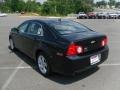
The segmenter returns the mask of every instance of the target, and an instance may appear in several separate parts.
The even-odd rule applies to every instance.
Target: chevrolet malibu
[[[108,54],[109,50],[107,44],[108,40],[107,36],[94,31],[81,24],[74,21],[68,20],[54,19],[56,20],[28,20],[24,22],[16,28],[12,28],[9,37],[10,46],[11,50],[13,50],[17,49],[24,53],[31,58],[36,61],[36,63],[40,72],[43,76],[47,76],[51,75],[52,72],[55,72],[66,75],[74,75],[90,68],[91,68],[95,67],[103,62],[108,58]]]

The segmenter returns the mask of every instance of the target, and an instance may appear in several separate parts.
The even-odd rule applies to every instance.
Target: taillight
[[[107,45],[108,42],[108,38],[106,36],[101,42],[101,46],[103,47]]]
[[[68,48],[67,51],[67,55],[69,56],[73,56],[83,53],[83,49],[82,46],[77,45],[73,43],[71,43]]]

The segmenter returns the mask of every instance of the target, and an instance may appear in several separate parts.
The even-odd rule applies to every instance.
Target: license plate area
[[[96,55],[92,56],[90,58],[90,64],[93,65],[99,63],[101,58],[101,54]]]

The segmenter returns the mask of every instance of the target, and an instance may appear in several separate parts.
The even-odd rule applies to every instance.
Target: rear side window
[[[36,23],[32,23],[28,28],[27,32],[28,34],[32,34],[36,35],[43,36],[43,29],[41,24]]]
[[[90,31],[89,29],[82,25],[76,22],[70,21],[57,21],[59,22],[51,23],[51,26],[55,28],[60,34],[64,34],[75,33],[81,32]]]

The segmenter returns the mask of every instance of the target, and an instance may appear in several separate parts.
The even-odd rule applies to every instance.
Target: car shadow
[[[74,76],[66,76],[58,74],[56,74],[53,76],[49,78],[51,80],[60,84],[67,85],[67,84],[71,84],[75,82],[79,81],[88,77],[92,75],[99,70],[99,67],[96,67],[92,68],[77,74]]]
[[[99,67],[95,67],[93,68],[92,68],[82,72],[82,73],[77,74],[74,76],[67,76],[55,73],[51,76],[48,78],[47,79],[51,80],[57,83],[64,85],[70,84],[78,81],[88,77],[91,75],[92,75],[99,70]],[[11,51],[10,53],[14,53],[15,54],[22,60],[27,64],[33,69],[37,72],[39,73],[39,71],[36,65],[36,62],[23,53],[18,50],[16,50],[13,52]]]

